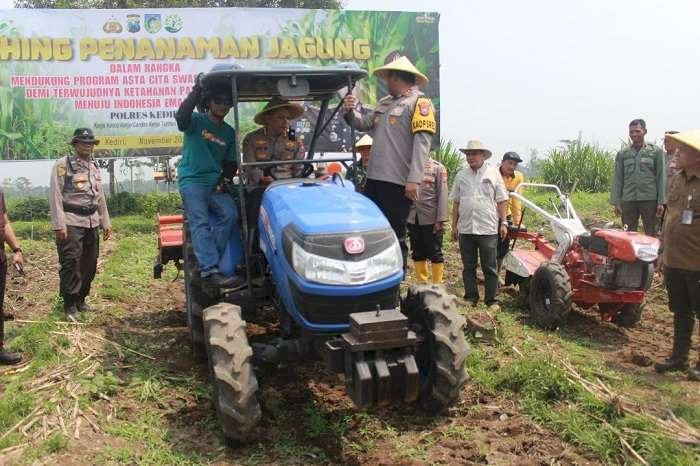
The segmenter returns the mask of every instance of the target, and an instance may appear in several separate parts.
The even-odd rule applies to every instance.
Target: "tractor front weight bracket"
[[[356,313],[350,315],[350,331],[337,338],[326,341],[323,356],[329,370],[345,373],[346,391],[357,407],[364,407],[374,405],[385,405],[394,402],[412,402],[417,399],[419,391],[419,374],[413,351],[417,341],[416,334],[410,330],[407,317],[395,309],[388,310]]]

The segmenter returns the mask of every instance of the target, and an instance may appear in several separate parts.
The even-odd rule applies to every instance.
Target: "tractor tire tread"
[[[635,327],[640,322],[645,309],[645,303],[641,303],[639,304],[627,304],[622,307],[618,313],[613,316],[612,321],[614,324],[620,327],[630,329]]]
[[[567,272],[563,265],[551,262],[544,262],[536,271],[532,278],[529,297],[531,315],[536,324],[546,329],[555,329],[563,323],[571,310],[572,304],[571,300],[573,293]],[[540,293],[538,288],[545,281],[549,281],[549,285],[551,289],[551,293],[549,309],[544,308],[544,303],[538,302]]]
[[[430,333],[436,344],[434,379],[419,396],[419,402],[423,409],[429,412],[437,412],[453,404],[459,397],[462,388],[469,379],[466,369],[465,363],[469,353],[469,348],[464,337],[464,331],[466,324],[465,318],[458,313],[457,299],[452,295],[448,294],[442,286],[436,285],[419,285],[410,287],[403,304],[407,307],[414,306],[413,310],[407,312],[427,312],[432,326]],[[417,304],[420,310],[416,309]]]
[[[218,303],[204,310],[203,317],[213,389],[213,400],[224,435],[227,439],[237,442],[245,442],[250,440],[261,417],[261,410],[257,395],[258,389],[257,378],[253,370],[252,358],[253,352],[246,335],[246,322],[241,319],[240,307],[227,303]]]

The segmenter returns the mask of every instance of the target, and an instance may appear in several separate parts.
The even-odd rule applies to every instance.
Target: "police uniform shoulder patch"
[[[56,167],[57,176],[62,177],[66,175],[67,171],[65,166],[60,164],[57,164]]]
[[[437,130],[437,126],[433,107],[431,101],[426,97],[419,97],[417,100],[411,123],[412,131],[414,134],[418,132],[428,132],[432,134],[435,134]]]

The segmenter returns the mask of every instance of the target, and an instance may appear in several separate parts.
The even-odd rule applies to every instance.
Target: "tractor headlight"
[[[390,247],[372,257],[359,261],[344,261],[320,256],[306,251],[296,242],[292,244],[292,264],[295,271],[305,279],[311,282],[332,285],[360,285],[377,281],[395,274],[402,270],[402,255],[398,242],[394,241]]]
[[[633,248],[636,258],[642,261],[647,262],[652,262],[656,260],[658,256],[658,244],[639,244],[633,242],[632,244]]]

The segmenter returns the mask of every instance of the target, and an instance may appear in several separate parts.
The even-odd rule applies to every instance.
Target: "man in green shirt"
[[[202,89],[198,76],[195,86],[179,107],[175,117],[179,129],[184,132],[183,145],[183,157],[178,167],[178,182],[195,254],[202,278],[213,286],[222,287],[232,287],[241,282],[240,277],[227,277],[220,273],[218,266],[238,217],[237,209],[230,192],[231,181],[236,171],[235,131],[224,120],[232,105],[230,89]],[[204,107],[205,112],[193,112],[198,103]],[[210,213],[216,217],[215,223],[210,226],[209,221]]]
[[[662,215],[666,197],[666,161],[662,149],[654,145],[646,143],[644,138],[647,132],[645,120],[635,119],[629,125],[629,136],[632,144],[619,152],[616,157],[611,197],[611,201],[617,215],[621,215],[623,224],[631,231],[637,231],[640,215],[643,222],[645,235],[656,236],[656,217]]]

